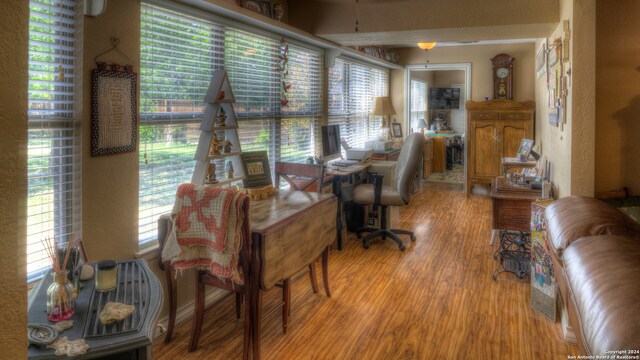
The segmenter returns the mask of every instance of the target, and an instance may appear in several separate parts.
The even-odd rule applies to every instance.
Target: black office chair
[[[380,228],[368,226],[361,228],[356,231],[358,238],[362,238],[362,233],[369,232],[367,236],[363,238],[363,247],[368,249],[370,240],[379,237],[383,239],[390,238],[396,242],[401,250],[406,249],[398,235],[402,234],[410,236],[411,241],[415,241],[415,236],[412,231],[399,229],[388,229],[386,210],[388,206],[403,206],[409,203],[413,183],[423,155],[424,136],[419,133],[413,133],[406,138],[397,161],[395,177],[395,187],[391,187],[382,185],[382,175],[373,175],[373,183],[358,185],[353,192],[353,199],[356,203],[364,205],[372,205],[372,210],[375,214],[381,206],[381,212]]]

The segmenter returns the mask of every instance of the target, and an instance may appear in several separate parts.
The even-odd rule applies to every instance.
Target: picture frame
[[[279,21],[279,22],[283,20],[285,11],[284,10],[283,6],[279,3],[275,3],[273,6],[272,17],[274,20]]]
[[[241,7],[242,7],[250,11],[260,14],[262,14],[262,8],[260,4],[260,1],[250,0],[241,0]]]
[[[533,139],[529,139],[523,138],[517,152],[517,156],[519,161],[525,161],[527,160],[532,149],[534,144],[534,140]]]
[[[271,7],[272,6],[270,1],[259,1],[259,3],[261,10],[261,14],[269,18],[272,18],[272,14]]]
[[[547,71],[547,64],[546,60],[547,56],[547,41],[548,40],[544,39],[541,44],[536,53],[536,59],[535,57],[536,65],[536,78],[538,79],[542,77]]]
[[[392,134],[394,138],[401,138],[403,137],[401,124],[396,122],[393,122],[392,125]]]
[[[104,68],[94,69],[92,73],[91,112],[91,156],[108,155],[135,151],[137,146],[137,100],[136,96],[137,74],[131,71],[131,66],[119,66],[113,65],[113,70],[107,70]]]
[[[267,151],[252,151],[250,152],[243,152],[241,155],[242,164],[245,175],[245,179],[243,181],[243,186],[246,188],[253,188],[272,185],[272,180]]]

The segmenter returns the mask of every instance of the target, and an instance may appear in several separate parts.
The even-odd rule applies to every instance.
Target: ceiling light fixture
[[[417,45],[420,49],[427,51],[432,49],[432,48],[436,46],[437,43],[435,42],[421,42],[417,43]]]

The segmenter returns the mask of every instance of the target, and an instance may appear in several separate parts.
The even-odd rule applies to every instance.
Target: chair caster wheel
[[[364,249],[369,249],[369,244],[363,244]]]
[[[358,239],[361,239],[362,238],[362,234],[361,233],[357,233],[356,235]]]
[[[404,245],[400,245],[399,248],[402,252],[403,251],[406,249]]]
[[[411,235],[410,238],[411,241],[416,241],[416,239],[415,235]]]

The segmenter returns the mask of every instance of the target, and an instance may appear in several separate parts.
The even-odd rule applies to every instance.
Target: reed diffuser
[[[64,253],[64,259],[62,259],[62,252],[57,251],[62,247],[54,237],[53,244],[48,237],[42,242],[53,267],[53,274],[52,272],[53,281],[47,290],[47,317],[49,321],[56,322],[68,319],[74,314],[75,308],[76,292],[72,284],[68,279],[68,275],[67,264],[71,250],[77,243],[77,238],[67,243]]]

